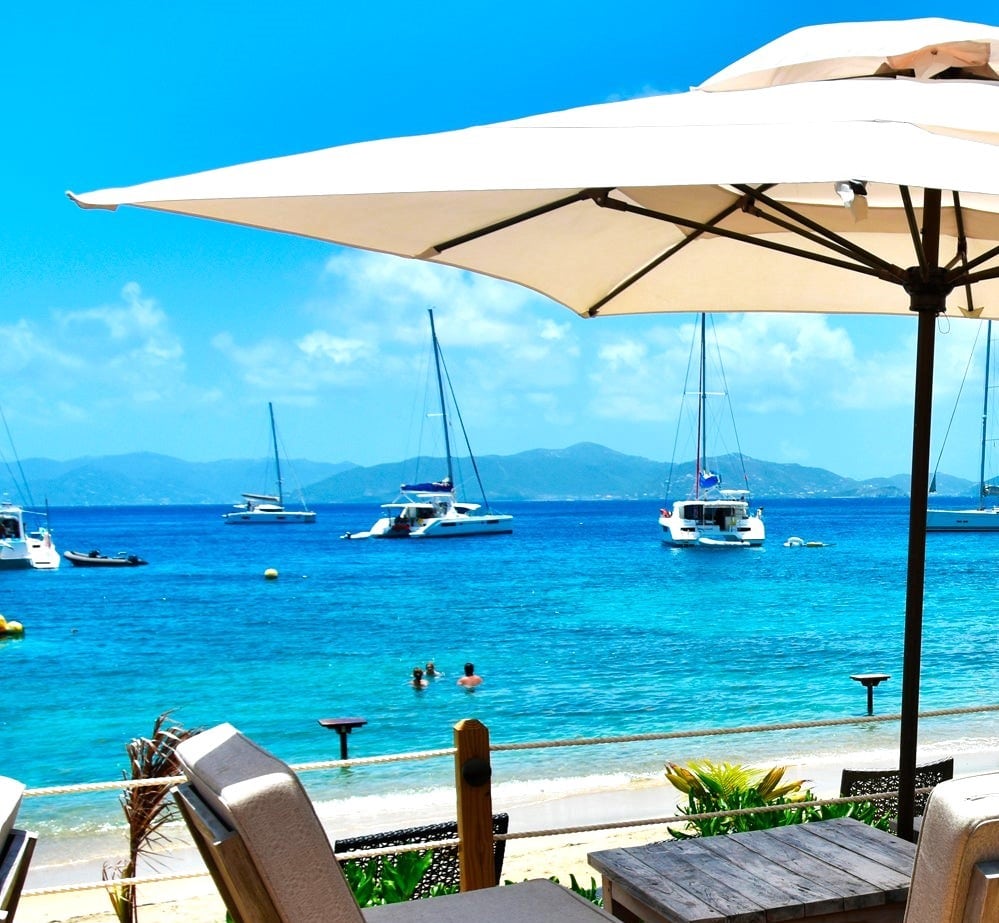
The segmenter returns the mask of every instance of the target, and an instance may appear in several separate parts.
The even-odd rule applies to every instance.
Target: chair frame
[[[239,834],[226,826],[202,799],[190,783],[183,783],[173,788],[174,797],[184,819],[192,833],[197,847],[220,892],[221,896],[235,923],[282,923],[282,919],[260,879],[256,868]]]
[[[0,855],[0,923],[12,923],[37,839],[36,834],[14,828],[9,835]]]

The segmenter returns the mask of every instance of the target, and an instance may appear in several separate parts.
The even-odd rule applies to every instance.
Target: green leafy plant
[[[589,885],[585,886],[579,883],[574,874],[570,874],[570,883],[567,887],[574,892],[597,906],[603,907],[603,899],[595,879],[591,877]],[[549,880],[558,885],[563,885],[558,876],[549,876]],[[502,883],[508,886],[515,883],[508,879]]]
[[[162,828],[176,817],[177,810],[169,796],[170,782],[157,785],[127,788],[120,797],[128,828],[129,857],[116,863],[105,863],[102,872],[104,880],[135,878],[139,859],[169,841]],[[172,777],[181,773],[175,750],[176,745],[197,732],[174,725],[167,725],[168,711],[155,720],[150,738],[135,738],[125,746],[129,759],[129,771],[121,773],[125,780],[143,780]],[[120,883],[107,889],[118,923],[137,923],[136,885]]]
[[[433,861],[433,850],[423,852],[407,852],[392,856],[375,857],[367,860],[348,860],[343,866],[345,877],[361,908],[407,901],[413,898],[420,883]],[[429,889],[432,897],[458,890],[437,883]]]
[[[839,817],[853,817],[871,825],[886,828],[888,823],[877,819],[873,805],[869,802],[802,807],[801,803],[816,800],[814,793],[805,787],[804,780],[784,782],[785,767],[776,767],[766,770],[725,763],[698,761],[682,766],[675,763],[666,763],[666,779],[688,798],[686,804],[678,807],[684,815],[693,815],[767,807],[787,806],[785,810],[711,818],[695,818],[688,821],[685,828],[670,829],[671,834],[678,839],[710,836],[761,829]]]
[[[569,889],[597,906],[603,907],[603,899],[595,879],[591,877],[589,885],[585,886],[580,884],[577,880],[575,874],[570,874],[570,878]],[[557,884],[562,884],[557,876],[550,876],[550,880]]]

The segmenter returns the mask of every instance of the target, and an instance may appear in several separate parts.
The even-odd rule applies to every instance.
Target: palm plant
[[[805,780],[789,782],[782,780],[788,767],[774,767],[767,770],[725,763],[715,763],[706,760],[692,762],[684,766],[669,762],[666,766],[666,779],[687,797],[687,805],[678,807],[682,814],[691,815],[786,805],[787,809],[689,820],[686,829],[670,829],[671,834],[678,839],[708,836],[761,829],[839,817],[852,817],[870,825],[887,829],[887,822],[878,818],[873,804],[869,802],[805,806],[801,803],[818,800],[813,791],[804,787]]]
[[[114,863],[106,863],[103,869],[103,880],[130,879],[135,877],[140,857],[149,855],[157,847],[169,842],[163,828],[176,817],[176,808],[169,796],[170,782],[162,784],[127,788],[120,797],[127,824],[129,849],[128,858]],[[129,769],[121,774],[125,780],[166,779],[181,773],[175,750],[176,745],[197,732],[175,725],[166,725],[170,712],[164,712],[155,720],[151,736],[132,739],[125,747],[129,760]],[[137,923],[136,885],[121,882],[109,888],[109,896],[119,923]]]

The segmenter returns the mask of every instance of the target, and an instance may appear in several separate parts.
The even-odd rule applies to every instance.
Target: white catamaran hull
[[[659,520],[663,541],[668,544],[680,546],[738,547],[759,546],[765,542],[765,529],[760,510],[750,516],[746,502],[703,500],[680,500],[674,502],[672,510],[662,510]]]
[[[510,534],[513,530],[512,521],[514,516],[507,514],[497,514],[485,516],[464,516],[459,514],[453,517],[418,519],[411,522],[395,517],[385,517],[380,519],[366,532],[350,534],[344,537],[355,538],[448,538],[476,535],[501,534]]]
[[[317,519],[314,511],[290,511],[286,510],[272,511],[250,510],[252,511],[237,511],[223,514],[223,518],[226,524],[258,525],[314,523]]]

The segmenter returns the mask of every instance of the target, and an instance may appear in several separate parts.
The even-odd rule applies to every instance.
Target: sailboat
[[[983,404],[979,464],[979,500],[977,509],[927,509],[926,531],[943,532],[986,532],[999,531],[999,505],[986,506],[987,497],[999,494],[999,486],[986,480],[987,449],[990,443],[995,444],[996,438],[989,435],[989,412],[990,384],[990,368],[992,360],[992,321],[987,321]]]
[[[268,407],[276,477],[276,494],[250,493],[243,493],[244,502],[234,505],[233,511],[223,514],[223,519],[226,524],[292,524],[315,523],[317,514],[307,508],[303,497],[301,510],[287,510],[284,504],[284,490],[274,416],[273,405],[269,402]]]
[[[697,399],[696,444],[692,489],[689,498],[675,500],[671,506],[660,510],[659,522],[664,543],[677,546],[696,546],[734,548],[762,545],[765,540],[765,530],[762,507],[750,514],[750,493],[748,489],[723,489],[721,474],[708,463],[706,399],[709,395],[706,389],[706,316],[702,313],[700,317],[699,337],[700,347]]]
[[[458,500],[456,493],[447,403],[445,393],[441,351],[434,322],[433,311],[428,310],[441,420],[443,425],[447,475],[438,481],[401,484],[399,499],[381,506],[385,513],[368,531],[344,534],[342,538],[353,539],[370,538],[442,538],[506,534],[512,532],[512,515],[492,512],[489,508],[476,464],[462,423],[462,431],[483,500],[482,504]],[[450,397],[454,404],[453,389]]]

